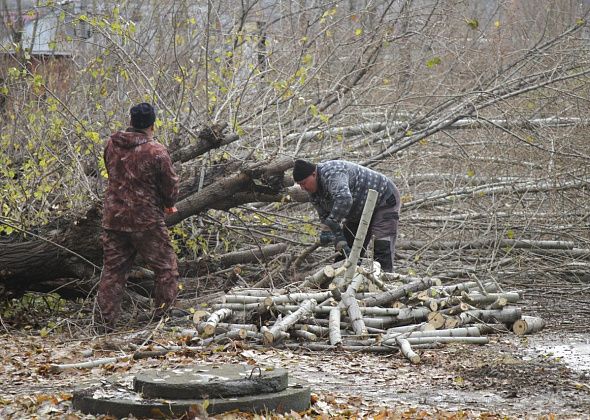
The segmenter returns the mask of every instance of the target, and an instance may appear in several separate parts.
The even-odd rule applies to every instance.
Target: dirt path
[[[577,333],[558,334],[550,330],[524,339],[513,335],[494,336],[490,344],[482,346],[450,345],[443,348],[423,351],[421,365],[411,365],[397,354],[383,355],[253,349],[229,346],[223,349],[209,349],[197,354],[170,354],[163,358],[121,362],[84,370],[70,370],[55,374],[48,372],[48,364],[87,360],[81,350],[94,349],[93,358],[117,355],[128,343],[124,337],[65,342],[56,337],[45,338],[20,335],[5,335],[0,338],[3,355],[0,377],[3,385],[0,397],[0,418],[12,419],[35,418],[95,418],[71,411],[69,400],[70,392],[82,383],[96,381],[115,373],[131,374],[147,368],[176,366],[202,362],[213,363],[229,362],[279,366],[288,368],[294,380],[310,385],[316,397],[309,415],[360,417],[407,415],[413,418],[499,418],[585,418],[590,412],[590,370],[588,335]]]

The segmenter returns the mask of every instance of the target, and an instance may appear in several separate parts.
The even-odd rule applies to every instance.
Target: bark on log
[[[359,259],[369,226],[378,196],[377,190],[369,189],[355,237],[348,259],[349,265],[344,275],[345,281],[352,281],[353,277],[356,273],[357,263]]]
[[[424,278],[413,282],[397,288],[383,292],[376,296],[368,298],[364,302],[364,306],[384,306],[398,299],[405,297],[411,293],[414,292],[427,289],[435,284],[438,279],[428,278]]]
[[[328,337],[329,335],[329,328],[317,325],[307,324],[295,324],[294,328],[299,329],[306,331],[308,331],[314,334],[319,337]]]
[[[366,336],[368,333],[357,301],[355,297],[358,289],[365,278],[362,274],[356,274],[353,278],[346,292],[342,294],[342,299],[339,306],[346,310],[351,321],[354,332],[360,336]]]
[[[413,350],[410,343],[407,339],[403,338],[396,339],[396,344],[398,345],[401,352],[412,364],[418,364],[420,361],[420,356],[416,353]]]
[[[329,327],[329,319],[315,318],[306,322],[309,323],[307,324],[324,327]],[[375,328],[367,326],[367,329],[370,334],[383,334],[386,332],[385,329],[379,328]],[[342,330],[346,329],[347,330],[352,330],[352,326],[349,323],[341,321],[340,324]],[[368,319],[365,319],[365,323],[366,321]]]
[[[501,310],[471,310],[460,314],[459,317],[461,321],[461,325],[464,325],[474,323],[497,323],[512,324],[516,321],[521,318],[521,309],[517,307],[511,307],[509,308],[505,308]]]
[[[99,244],[98,239],[102,230],[100,220],[101,208],[97,205],[87,211],[85,215],[75,220],[60,219],[43,229],[40,234],[29,240],[9,243],[0,242],[0,283],[9,295],[18,295],[26,290],[30,290],[32,285],[40,282],[62,278],[85,278],[98,277],[102,263],[102,250]]]
[[[502,299],[502,302],[506,302],[503,306],[507,303],[514,303],[518,302],[522,298],[518,292],[492,293],[488,293],[487,295],[471,292],[472,293],[463,293],[462,296],[463,300],[468,303],[475,306],[481,305],[492,304],[497,303],[498,299]]]
[[[318,339],[317,335],[309,331],[295,329],[290,332],[290,336],[295,338],[299,338],[306,341],[316,342]]]
[[[280,338],[281,333],[285,332],[293,325],[303,318],[311,314],[314,306],[316,305],[316,301],[312,299],[304,301],[300,306],[299,309],[277,322],[269,329],[263,332],[265,344],[272,344]]]
[[[402,337],[405,338],[428,337],[478,337],[481,335],[479,327],[473,326],[471,327],[425,331],[414,331],[389,333],[381,338],[383,342],[384,342]]]
[[[278,296],[271,296],[272,304],[276,305],[283,304],[290,302],[302,302],[306,300],[314,300],[320,303],[333,296],[330,291],[323,291],[325,292],[309,293],[290,293]]]
[[[428,344],[435,343],[444,344],[453,343],[476,344],[489,344],[489,337],[414,337],[412,338],[407,338],[408,342],[413,345],[420,344]]]
[[[216,326],[214,333],[215,335],[222,334],[228,332],[232,330],[244,330],[249,331],[258,332],[258,327],[253,324],[239,324],[225,323],[219,322]],[[207,323],[201,320],[196,326],[196,331],[202,334]]]
[[[287,158],[262,166],[258,164],[250,167],[241,172],[227,177],[205,187],[198,192],[180,201],[176,206],[178,211],[168,216],[166,222],[170,226],[178,223],[186,218],[218,205],[228,197],[230,197],[239,192],[250,190],[254,191],[256,187],[254,180],[264,178],[268,178],[282,173],[293,165],[292,158]]]
[[[223,308],[216,311],[211,314],[208,318],[203,328],[203,332],[205,336],[209,336],[214,334],[218,324],[222,321],[229,319],[232,315],[232,310],[227,308]]]
[[[201,346],[207,346],[211,344],[222,344],[233,341],[240,340],[244,340],[248,338],[255,340],[262,340],[262,334],[258,332],[250,331],[241,329],[239,330],[232,330],[222,334],[205,339],[203,339],[200,343]]]
[[[335,276],[335,269],[331,266],[325,266],[313,274],[305,278],[304,282],[300,285],[302,289],[309,288],[325,288],[327,284],[331,282]]]
[[[340,331],[341,327],[340,319],[341,317],[340,308],[337,307],[332,309],[329,314],[329,340],[331,345],[333,346],[341,344],[342,340],[341,333]]]
[[[425,322],[416,324],[401,326],[389,328],[385,331],[387,335],[391,334],[404,333],[415,331],[431,331],[432,329],[431,325]]]
[[[268,260],[268,259],[284,252],[288,249],[288,245],[283,243],[284,244],[271,244],[258,247],[254,249],[239,251],[223,254],[215,258],[214,259],[218,267],[224,268],[240,264],[257,263]]]

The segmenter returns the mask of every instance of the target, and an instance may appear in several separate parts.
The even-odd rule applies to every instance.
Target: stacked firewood
[[[242,339],[268,346],[297,347],[319,350],[334,348],[359,351],[383,352],[400,351],[413,363],[419,363],[420,357],[413,349],[432,347],[454,342],[480,344],[489,343],[486,334],[512,331],[519,335],[534,333],[545,327],[542,319],[523,315],[517,304],[522,297],[518,291],[502,291],[496,282],[470,281],[443,286],[438,278],[430,277],[416,277],[380,272],[378,263],[373,263],[371,269],[364,266],[353,266],[353,278],[347,283],[340,275],[351,266],[326,267],[306,279],[305,284],[323,284],[327,278],[331,280],[327,288],[311,290],[234,289],[224,297],[223,302],[213,305],[210,312],[198,310],[193,316],[197,332],[192,340],[200,344],[221,343],[228,340]]]

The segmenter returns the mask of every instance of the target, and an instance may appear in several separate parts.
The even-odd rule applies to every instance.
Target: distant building
[[[68,75],[71,71],[72,62],[71,58],[77,44],[76,40],[89,38],[92,34],[90,28],[86,23],[76,20],[76,16],[80,14],[83,6],[81,1],[58,1],[49,6],[36,6],[37,0],[7,0],[0,2],[0,87],[7,79],[7,74],[12,67],[22,71],[24,65],[29,72],[42,75],[44,81],[44,85],[51,89],[58,90],[67,87]],[[7,97],[0,101],[0,105],[6,105]]]

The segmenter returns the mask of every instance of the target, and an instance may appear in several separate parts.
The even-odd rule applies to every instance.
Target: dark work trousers
[[[374,259],[379,262],[383,270],[387,272],[393,272],[393,266],[399,219],[399,214],[395,207],[386,205],[378,208],[374,211],[363,246],[362,256],[364,255],[367,245],[374,236]],[[352,247],[359,224],[358,222],[345,222],[343,229],[348,245]]]
[[[129,232],[105,230],[102,237],[104,255],[103,260],[103,269],[98,288],[97,302],[105,323],[113,327],[116,322],[120,312],[120,306],[128,273],[137,254],[141,256],[147,265],[155,274],[154,299],[155,307],[165,309],[173,305],[178,293],[178,272],[177,259],[171,244],[167,228],[163,225],[149,230],[137,232]]]

